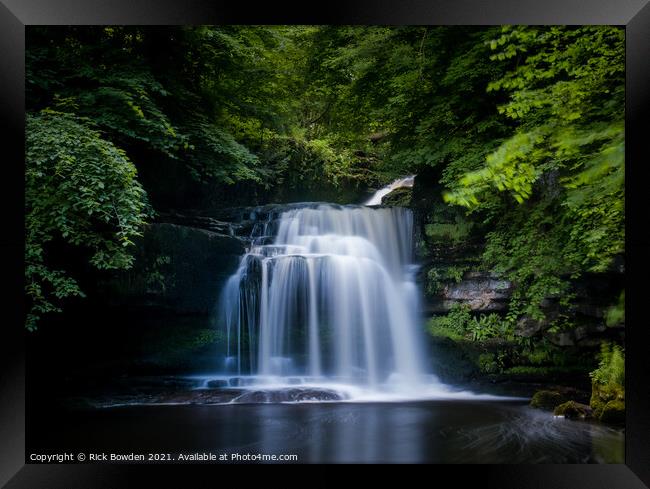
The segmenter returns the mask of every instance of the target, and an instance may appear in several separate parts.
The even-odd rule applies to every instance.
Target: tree
[[[64,270],[50,266],[49,245],[56,240],[61,240],[75,248],[84,248],[90,251],[90,264],[98,269],[128,269],[133,263],[131,249],[148,214],[146,195],[136,178],[136,168],[123,151],[101,137],[100,133],[85,120],[66,114],[45,110],[27,117],[26,189],[26,291],[31,303],[26,324],[28,329],[35,329],[41,316],[47,313],[61,311],[61,301],[69,297],[84,295],[76,280]]]

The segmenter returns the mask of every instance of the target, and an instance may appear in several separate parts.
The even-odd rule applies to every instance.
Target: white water
[[[418,311],[417,291],[412,276],[415,268],[411,262],[412,215],[409,210],[398,208],[375,209],[359,206],[338,206],[319,204],[285,211],[276,223],[268,223],[241,262],[238,271],[227,282],[222,301],[228,348],[225,367],[234,374],[252,374],[264,377],[282,377],[305,375],[363,385],[377,385],[397,376],[405,387],[418,384],[425,373],[417,323]],[[274,227],[278,229],[272,244],[264,244],[264,234]]]
[[[411,175],[403,178],[397,179],[386,186],[380,189],[367,201],[363,204],[368,206],[381,205],[383,197],[395,190],[399,188],[408,187],[413,187],[415,175]]]
[[[474,395],[465,391],[459,392],[442,384],[425,369],[424,339],[420,321],[418,293],[413,276],[416,269],[412,262],[412,213],[409,209],[321,204],[305,204],[283,212],[278,218],[255,227],[253,245],[242,259],[238,270],[227,282],[221,301],[221,312],[227,338],[223,373],[205,379],[235,380],[235,386],[247,388],[282,389],[297,386],[334,388],[348,399],[361,400],[465,397]]]

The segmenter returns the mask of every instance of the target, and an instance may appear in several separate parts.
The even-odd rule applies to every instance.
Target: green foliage
[[[468,237],[473,227],[473,222],[461,219],[457,219],[455,223],[433,223],[425,225],[425,235],[435,241],[451,244],[459,244]]]
[[[435,316],[429,321],[429,327],[430,331],[435,333],[438,330],[444,330],[453,332],[462,337],[465,335],[467,326],[472,319],[469,307],[458,305],[454,305],[449,313],[445,315]]]
[[[592,392],[590,404],[594,411],[594,416],[604,422],[619,422],[624,419],[625,381],[625,361],[623,348],[615,343],[602,342],[598,368],[590,373],[592,380]]]
[[[469,306],[455,304],[448,314],[434,317],[429,321],[429,331],[436,336],[442,333],[449,333],[453,337],[457,339],[462,338],[477,342],[495,338],[510,340],[514,339],[513,326],[510,322],[503,320],[497,313],[492,313],[488,315],[482,314],[476,317],[471,314]]]
[[[32,330],[42,314],[61,310],[61,299],[83,295],[77,280],[60,265],[53,264],[71,250],[65,246],[81,246],[90,250],[89,263],[99,269],[129,268],[132,262],[132,240],[146,220],[145,192],[136,178],[147,173],[149,194],[156,193],[163,161],[182,180],[173,185],[192,190],[198,186],[217,195],[223,187],[242,182],[267,188],[284,184],[297,187],[308,181],[313,185],[338,184],[341,179],[366,177],[352,168],[351,150],[338,151],[327,137],[305,137],[306,128],[300,126],[301,97],[307,62],[303,55],[311,28],[295,27],[200,26],[190,27],[95,26],[91,27],[35,27],[28,29],[26,57],[27,129],[27,290],[32,304],[27,323]],[[149,278],[152,284],[160,281],[153,269]],[[307,162],[312,171],[304,171]]]
[[[497,338],[509,340],[513,340],[513,328],[512,323],[505,321],[496,313],[492,313],[488,315],[482,314],[477,318],[475,316],[466,326],[467,331],[470,333],[473,341],[481,341],[492,338]]]
[[[560,379],[568,373],[586,375],[594,367],[590,352],[585,354],[556,346],[546,340],[538,340],[516,336],[513,322],[496,314],[474,316],[470,311],[469,307],[456,305],[447,315],[436,316],[430,319],[427,326],[429,334],[438,342],[442,340],[447,348],[456,349],[463,358],[473,366],[474,372],[507,379],[520,380],[547,380],[553,377]]]
[[[514,316],[525,314],[542,319],[541,302],[548,298],[559,298],[565,307],[571,302],[570,280],[585,272],[607,271],[614,256],[624,252],[624,29],[608,26],[507,26],[493,28],[408,27],[326,28],[314,32],[313,48],[320,67],[311,64],[316,88],[310,96],[323,107],[328,129],[339,135],[340,140],[359,142],[361,134],[383,133],[375,148],[383,157],[382,171],[404,174],[428,166],[440,166],[440,182],[449,188],[444,197],[448,203],[465,207],[473,217],[464,222],[426,224],[425,233],[432,241],[450,240],[456,244],[465,241],[473,223],[491,226],[483,266],[496,269],[518,286],[511,307]],[[430,254],[418,243],[418,252],[422,257]]]
[[[161,367],[173,367],[178,368],[179,365],[186,365],[189,358],[207,348],[216,350],[225,344],[226,338],[225,333],[217,329],[204,327],[197,328],[195,324],[185,324],[181,323],[165,327],[165,334],[161,336],[159,328],[146,331],[143,335],[141,351],[148,360]]]
[[[355,172],[352,162],[352,156],[349,151],[336,151],[331,142],[325,139],[315,139],[309,140],[301,137],[273,136],[265,144],[261,153],[267,167],[264,180],[266,186],[281,185],[287,190],[301,189],[306,190],[314,190],[329,185],[339,185],[342,180],[364,178]]]
[[[192,28],[171,27],[157,28],[127,27],[45,29],[37,28],[29,30],[27,60],[27,82],[28,106],[50,108],[90,118],[116,144],[128,150],[148,150],[157,158],[163,156],[187,165],[189,173],[197,182],[230,184],[242,180],[261,181],[260,162],[254,153],[260,137],[267,131],[282,131],[284,122],[279,121],[279,115],[289,119],[286,88],[293,86],[278,64],[291,61],[291,44],[277,28],[207,27]]]
[[[432,296],[438,294],[442,289],[446,283],[453,282],[460,283],[465,273],[470,267],[466,265],[453,265],[446,267],[432,267],[427,273],[427,277],[426,290],[428,295]]]
[[[156,255],[145,268],[144,272],[147,289],[152,289],[159,290],[164,293],[168,286],[169,279],[168,277],[170,273],[168,269],[172,261],[170,256],[166,255]]]
[[[518,365],[504,369],[502,373],[514,377],[522,376],[528,378],[533,378],[541,380],[548,380],[550,376],[557,375],[561,375],[569,373],[584,374],[585,370],[584,366],[577,364],[579,365],[561,365],[557,366],[551,365],[538,366],[534,365]]]
[[[86,249],[90,252],[89,263],[98,269],[123,269],[132,266],[131,247],[148,215],[145,193],[136,178],[136,168],[121,150],[102,138],[101,134],[89,125],[89,121],[66,114],[47,110],[27,117],[26,162],[26,291],[31,303],[27,319],[27,329],[34,329],[40,317],[47,313],[60,311],[60,303],[65,298],[84,295],[76,280],[64,270],[52,268],[48,263],[50,244],[56,241],[62,241],[72,246]]]
[[[325,187],[340,188],[350,181],[366,187],[433,166],[447,203],[468,215],[428,223],[417,247],[419,256],[432,256],[439,244],[460,245],[488,227],[487,243],[481,264],[510,280],[517,286],[506,321],[492,316],[464,320],[457,311],[439,328],[480,339],[511,335],[511,326],[522,315],[543,319],[542,302],[551,298],[567,309],[572,299],[570,281],[586,272],[605,272],[624,250],[624,29],[610,26],[514,26],[494,27],[418,26],[223,26],[178,27],[105,26],[85,27],[34,27],[27,30],[26,85],[28,120],[27,230],[28,292],[33,303],[30,324],[41,314],[60,309],[59,299],[83,295],[75,278],[55,263],[60,243],[89,250],[88,262],[101,269],[130,267],[132,239],[146,220],[144,191],[137,179],[141,177],[153,203],[161,174],[169,170],[175,191],[173,205],[199,188],[220,205],[230,187],[254,189],[249,193],[289,201],[293,190],[316,194]],[[429,276],[430,289],[437,291],[445,280],[458,280],[462,272],[454,268]],[[619,305],[607,313],[608,324],[624,321]],[[116,210],[105,208],[114,200]]]
[[[516,287],[511,299],[509,315],[514,320],[521,315],[527,315],[540,321],[545,317],[540,306],[545,298],[557,298],[564,304],[568,304],[571,298],[569,280],[579,269],[576,263],[574,250],[565,246],[567,235],[566,228],[557,216],[558,206],[551,198],[535,203],[526,203],[509,213],[508,218],[498,222],[486,236],[487,242],[483,257],[484,263],[494,271],[508,278]]]
[[[480,371],[487,374],[491,374],[498,373],[501,369],[501,368],[494,353],[481,353],[478,358],[478,362]]]
[[[489,60],[489,48],[483,43],[494,34],[490,29],[466,27],[366,27],[362,28],[327,28],[319,34],[319,60],[328,73],[322,75],[325,80],[335,80],[338,93],[328,107],[330,126],[349,140],[354,140],[356,135],[383,134],[379,147],[385,157],[382,170],[394,175],[407,173],[423,166],[446,165],[444,178],[452,180],[465,168],[477,168],[499,139],[505,136],[507,127],[495,112],[486,111],[499,100],[499,95],[486,93],[484,87],[502,71],[502,64]]]
[[[520,292],[512,307],[535,317],[542,316],[538,305],[544,297],[564,295],[567,289],[566,276],[574,277],[585,271],[600,272],[607,270],[614,256],[624,251],[624,30],[605,26],[560,27],[504,26],[500,35],[490,42],[494,61],[517,60],[502,76],[486,85],[489,92],[505,91],[510,99],[499,107],[499,112],[516,123],[516,132],[487,157],[483,167],[466,173],[454,183],[444,197],[447,202],[463,206],[474,212],[486,212],[489,220],[499,217],[496,229],[489,234],[485,260],[517,284]],[[514,206],[499,194],[511,195],[519,205]]]
[[[623,348],[619,345],[607,342],[601,343],[601,351],[599,357],[599,364],[597,369],[589,374],[594,382],[603,385],[609,385],[624,386],[625,372],[625,361]]]
[[[617,303],[608,308],[605,314],[605,321],[606,325],[610,327],[615,326],[621,324],[625,322],[625,291],[623,290],[619,296]]]

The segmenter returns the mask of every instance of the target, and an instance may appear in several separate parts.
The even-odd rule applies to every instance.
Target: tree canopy
[[[515,26],[493,27],[429,26],[233,26],[155,27],[129,26],[121,27],[30,27],[27,31],[26,73],[27,113],[26,183],[27,293],[32,303],[27,326],[33,328],[42,314],[59,310],[66,298],[84,294],[65,266],[54,265],[52,247],[60,244],[89,252],[88,264],[98,269],[128,268],[132,263],[133,241],[158,209],[197,204],[198,194],[221,206],[232,205],[235,193],[255,203],[288,197],[287,189],[315,192],[351,183],[367,187],[435,167],[448,204],[463,209],[487,230],[484,265],[509,277],[519,286],[513,307],[517,314],[540,315],[539,303],[551,294],[570,300],[569,281],[583,273],[606,271],[624,250],[624,29],[610,26]],[[167,178],[172,189],[164,194],[160,178]]]

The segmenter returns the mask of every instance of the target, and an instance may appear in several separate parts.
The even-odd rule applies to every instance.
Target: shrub
[[[599,357],[599,365],[597,369],[590,373],[592,380],[592,392],[590,404],[594,411],[595,417],[605,422],[618,422],[624,415],[624,405],[625,393],[624,389],[625,367],[624,351],[622,347],[605,341],[601,346],[601,351]]]
[[[590,375],[593,381],[602,385],[617,384],[615,385],[624,386],[625,368],[624,350],[621,346],[607,342],[601,344],[601,351],[599,357],[599,365],[597,369],[590,373]]]

